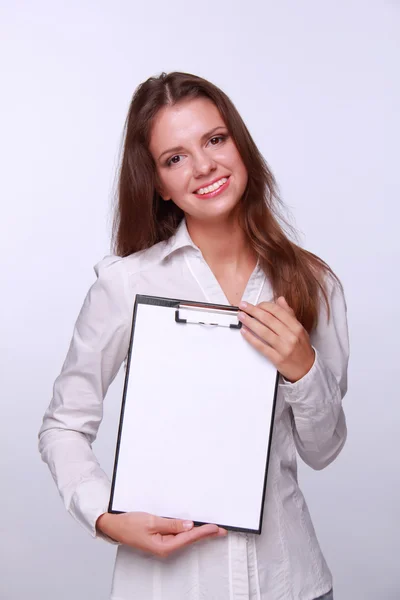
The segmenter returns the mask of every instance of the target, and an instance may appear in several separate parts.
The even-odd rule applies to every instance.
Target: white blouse
[[[166,558],[152,556],[123,545],[118,545],[111,596],[113,600],[313,600],[331,590],[332,578],[318,544],[305,501],[297,483],[296,450],[305,462],[315,469],[322,469],[333,461],[343,447],[346,437],[346,424],[341,402],[347,390],[348,340],[345,299],[339,286],[329,277],[327,281],[331,314],[330,321],[322,302],[317,328],[311,333],[311,342],[316,352],[315,364],[302,379],[293,384],[281,380],[278,391],[262,530],[262,535],[230,532],[226,537],[201,541]],[[218,282],[188,233],[186,224],[184,220],[170,240],[124,258],[109,255],[95,267],[97,278],[87,295],[77,320],[69,350],[61,372],[55,382],[53,398],[45,414],[40,432],[39,448],[43,459],[48,465],[68,511],[93,537],[98,536],[95,526],[97,518],[107,511],[111,484],[98,462],[91,448],[103,416],[103,400],[109,386],[119,370],[128,352],[133,304],[136,293],[222,304],[229,304]],[[258,265],[249,280],[242,299],[254,304],[273,298],[270,283]]]

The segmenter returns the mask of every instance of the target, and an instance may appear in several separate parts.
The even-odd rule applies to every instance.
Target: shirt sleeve
[[[107,257],[94,268],[98,278],[88,292],[75,325],[69,349],[60,374],[55,381],[51,403],[45,413],[39,433],[39,450],[43,460],[48,466],[61,496],[68,511],[93,537],[97,537],[96,524],[97,518],[107,511],[111,485],[109,479],[100,466],[92,450],[92,446],[103,416],[103,400],[109,386],[115,377],[128,351],[132,316],[133,300],[129,302],[120,258],[116,257]]]
[[[347,435],[346,421],[342,405],[342,401],[347,391],[347,374],[349,355],[349,342],[347,322],[347,309],[344,295],[341,285],[329,276],[327,288],[330,311],[330,319],[328,316],[325,304],[322,300],[318,324],[309,337],[315,352],[315,361],[310,371],[300,380],[292,384],[282,379],[280,385],[285,400],[291,406],[294,440],[299,454],[308,465],[318,470],[327,466],[337,457],[344,445]]]

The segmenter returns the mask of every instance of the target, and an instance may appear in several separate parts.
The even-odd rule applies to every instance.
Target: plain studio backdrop
[[[400,596],[398,565],[400,553],[399,535],[400,479],[398,440],[400,417],[398,385],[399,209],[398,153],[399,127],[399,47],[400,3],[368,0],[280,2],[203,2],[55,1],[2,0],[0,4],[1,138],[1,371],[2,393],[1,402],[0,599],[107,600],[116,547],[91,539],[65,511],[47,468],[37,452],[37,433],[70,341],[72,329],[87,290],[95,278],[92,266],[109,252],[112,193],[124,121],[134,88],[143,80],[162,71],[181,70],[204,76],[224,89],[236,105],[277,178],[282,195],[301,234],[301,243],[326,260],[342,279],[347,297],[351,342],[349,389],[344,405],[350,434],[340,457],[326,469],[317,473],[299,462],[299,475],[324,553],[334,574],[336,600],[397,600]],[[123,378],[120,372],[109,393],[95,450],[104,468],[111,474]]]

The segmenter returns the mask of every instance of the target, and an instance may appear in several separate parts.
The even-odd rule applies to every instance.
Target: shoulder
[[[157,266],[162,262],[168,242],[160,242],[149,248],[132,254],[125,257],[121,257],[116,255],[107,255],[93,267],[98,278],[111,280],[112,279],[127,278]]]
[[[329,339],[333,334],[342,339],[344,344],[347,345],[348,336],[347,317],[347,307],[343,285],[338,276],[331,271],[326,271],[320,281],[324,292],[320,288],[318,319],[316,326],[311,333],[312,339],[320,339],[322,344],[325,339]]]
[[[325,270],[321,278],[320,282],[326,295],[326,298],[331,309],[337,307],[338,305],[342,307],[342,310],[346,311],[347,309],[344,290],[343,283],[339,278],[334,272],[330,270]],[[320,308],[322,308],[325,304],[321,294]]]

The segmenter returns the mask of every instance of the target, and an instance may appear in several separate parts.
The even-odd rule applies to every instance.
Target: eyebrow
[[[178,146],[171,148],[162,152],[158,159],[159,161],[161,158],[164,154],[175,153],[176,153],[181,151],[185,149],[181,146]],[[201,136],[201,141],[203,142],[216,131],[225,127],[224,125],[219,125]]]

